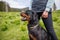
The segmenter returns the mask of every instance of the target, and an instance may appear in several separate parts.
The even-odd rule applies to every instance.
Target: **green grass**
[[[19,19],[21,19],[20,12],[6,12],[8,13],[4,12],[0,12],[0,40],[29,40],[28,32],[27,27],[27,22],[24,22]],[[59,29],[60,25],[60,10],[56,11],[54,11],[52,15],[53,17],[53,21],[54,29],[59,40],[60,40],[60,27]],[[40,21],[40,25],[44,27],[44,25],[41,19]]]

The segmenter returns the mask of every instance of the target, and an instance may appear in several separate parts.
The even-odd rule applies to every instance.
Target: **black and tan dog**
[[[24,21],[28,21],[28,28],[29,36],[30,40],[49,40],[48,37],[48,35],[46,31],[41,27],[39,25],[38,15],[34,12],[30,10],[28,10],[24,12],[21,12],[21,16],[23,17],[22,20]]]

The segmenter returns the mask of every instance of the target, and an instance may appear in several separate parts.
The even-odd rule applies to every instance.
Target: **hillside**
[[[8,3],[4,2],[5,1],[0,1],[0,12],[19,12],[23,10],[28,10],[29,8],[28,7],[20,9],[16,8],[11,8]]]
[[[8,4],[9,3],[3,2],[5,1],[0,1],[0,11],[4,11],[5,13],[6,10],[10,10],[10,8]],[[7,8],[6,9],[6,7],[7,7]]]

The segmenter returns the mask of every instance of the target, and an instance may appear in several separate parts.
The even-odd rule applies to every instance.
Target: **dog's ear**
[[[29,17],[30,15],[30,20],[32,20],[32,11],[31,10],[27,10],[26,13]]]
[[[29,17],[30,15],[30,20],[35,20],[36,18],[36,12],[35,12],[31,10],[27,10],[26,13]]]

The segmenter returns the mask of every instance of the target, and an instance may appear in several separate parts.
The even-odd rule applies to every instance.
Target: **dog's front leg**
[[[35,37],[31,34],[29,34],[30,40],[37,40],[36,37]]]

